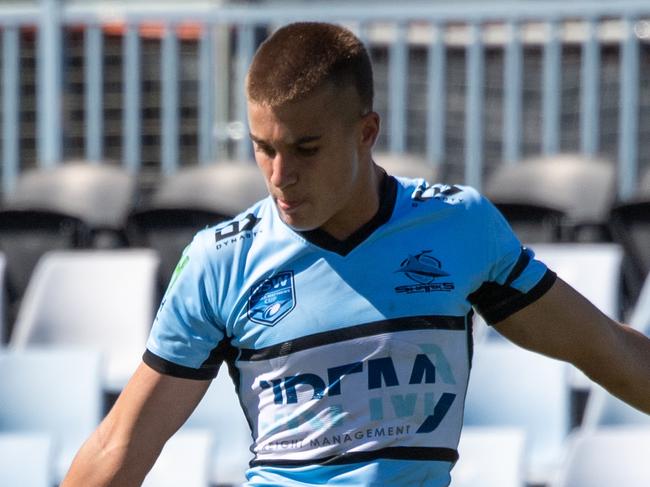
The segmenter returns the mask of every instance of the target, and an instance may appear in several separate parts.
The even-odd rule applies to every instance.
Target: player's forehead
[[[286,143],[295,143],[324,136],[334,128],[339,127],[351,118],[351,114],[357,112],[350,109],[355,100],[346,89],[338,90],[332,87],[326,87],[302,99],[293,101],[277,106],[270,106],[264,102],[248,101],[249,122],[252,139],[257,142],[264,141],[280,140]]]

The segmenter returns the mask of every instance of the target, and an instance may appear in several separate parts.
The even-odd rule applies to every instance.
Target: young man
[[[606,317],[523,248],[496,209],[472,189],[390,177],[372,161],[371,151],[379,130],[379,117],[372,109],[372,70],[365,50],[357,38],[340,26],[301,22],[280,29],[259,48],[247,78],[250,129],[256,158],[271,195],[230,222],[199,232],[183,257],[184,267],[168,289],[155,322],[143,361],[109,414],[77,455],[63,486],[140,485],[166,441],[191,414],[224,360],[228,365],[253,432],[255,457],[247,474],[249,486],[304,485],[448,486],[458,443],[471,356],[471,315],[474,307],[508,339],[528,349],[571,362],[615,394],[640,409],[650,413],[650,340]]]

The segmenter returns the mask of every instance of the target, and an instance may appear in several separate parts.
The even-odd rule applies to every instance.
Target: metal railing
[[[639,101],[641,69],[639,45],[650,38],[650,3],[645,0],[625,0],[617,2],[532,2],[446,5],[409,4],[387,5],[312,3],[304,5],[235,7],[167,5],[156,8],[141,6],[64,5],[56,0],[41,0],[39,7],[0,7],[2,54],[2,190],[10,192],[21,169],[19,119],[21,99],[20,32],[27,27],[37,29],[37,122],[36,126],[37,164],[46,168],[63,160],[62,109],[63,29],[72,26],[84,26],[84,52],[85,158],[97,162],[105,156],[103,98],[102,25],[118,22],[125,26],[122,41],[122,164],[137,173],[141,168],[142,119],[141,40],[140,29],[143,24],[159,23],[162,28],[160,78],[161,87],[160,172],[170,174],[180,166],[179,135],[179,27],[188,22],[199,26],[197,73],[198,93],[197,162],[208,163],[221,155],[214,127],[220,122],[238,122],[240,130],[234,141],[234,157],[250,159],[250,149],[246,134],[246,107],[243,85],[246,71],[257,44],[256,27],[272,27],[296,20],[315,20],[347,23],[371,46],[384,46],[387,54],[386,148],[397,153],[408,150],[409,118],[409,55],[414,45],[426,52],[425,127],[422,134],[425,156],[433,165],[445,161],[449,151],[446,141],[448,86],[448,51],[451,45],[464,50],[465,68],[464,83],[463,173],[465,182],[480,188],[485,170],[485,49],[497,44],[503,52],[503,91],[501,123],[501,162],[512,165],[522,158],[524,87],[524,45],[535,44],[542,50],[540,147],[543,154],[557,154],[561,149],[561,106],[562,46],[568,41],[580,46],[579,151],[592,156],[602,152],[599,145],[600,111],[601,46],[605,43],[619,47],[618,138],[617,154],[619,194],[623,199],[634,193],[639,167]],[[221,45],[230,38],[229,48]]]

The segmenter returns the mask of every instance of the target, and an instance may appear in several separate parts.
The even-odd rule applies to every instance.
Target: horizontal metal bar
[[[283,5],[226,6],[194,5],[157,5],[156,9],[143,5],[114,4],[107,10],[104,4],[90,5],[68,5],[64,11],[64,20],[71,23],[86,22],[93,17],[105,22],[128,21],[142,22],[189,21],[219,23],[266,23],[271,18],[281,18],[288,22],[299,20],[317,20],[326,21],[371,19],[380,21],[436,20],[440,22],[461,21],[477,22],[503,19],[514,20],[529,18],[570,17],[583,17],[586,11],[597,17],[614,16],[637,16],[650,12],[650,6],[646,0],[629,0],[618,2],[601,2],[597,1],[556,3],[541,1],[490,3],[431,4],[410,2],[381,5],[374,5],[369,10],[367,2],[347,3],[318,2],[305,5],[292,5],[290,10]]]

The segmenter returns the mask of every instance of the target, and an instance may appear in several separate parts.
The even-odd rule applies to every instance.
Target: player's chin
[[[316,229],[320,226],[319,221],[307,215],[302,215],[296,212],[292,213],[287,213],[280,211],[279,213],[281,218],[284,222],[286,224],[294,230],[297,231],[308,231]]]

